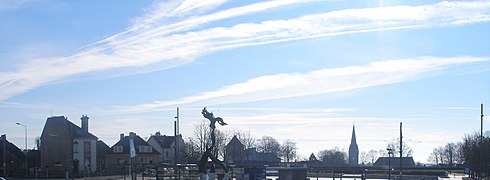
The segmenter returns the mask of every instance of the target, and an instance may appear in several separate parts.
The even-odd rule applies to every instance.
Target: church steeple
[[[358,163],[359,151],[358,146],[356,140],[355,130],[355,126],[353,124],[352,132],[351,143],[349,149],[349,165],[352,166],[356,166],[360,163]]]

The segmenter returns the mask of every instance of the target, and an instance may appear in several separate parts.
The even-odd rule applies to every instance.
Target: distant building
[[[267,153],[257,152],[256,148],[244,149],[244,146],[235,135],[226,146],[225,163],[230,165],[234,165],[244,167],[251,167],[253,166],[258,167],[262,167],[265,165],[274,166],[280,164],[280,158],[274,153]]]
[[[352,166],[357,166],[359,163],[358,159],[359,155],[359,151],[358,146],[356,140],[355,127],[353,126],[352,130],[351,143],[349,147],[349,165]]]
[[[41,135],[41,142],[40,146],[41,156],[41,168],[45,171],[50,172],[50,177],[57,177],[55,176],[63,177],[67,170],[75,174],[80,174],[95,173],[97,166],[96,157],[97,145],[96,145],[98,138],[89,132],[88,127],[88,123],[89,117],[84,114],[81,118],[81,127],[79,127],[63,116],[49,117],[46,122]]]
[[[129,136],[124,136],[124,134],[120,134],[120,139],[117,143],[113,145],[105,155],[105,165],[110,173],[121,173],[128,172],[128,168],[130,164],[133,164],[134,169],[141,169],[158,164],[160,153],[157,151],[150,145],[139,136],[132,132],[131,131]],[[132,163],[131,162],[131,157],[130,140],[131,136],[133,139],[135,156]]]
[[[225,152],[226,152],[224,159],[226,160],[224,162],[228,164],[241,165],[243,165],[242,162],[243,164],[245,153],[244,149],[245,151],[244,145],[240,142],[236,136],[233,136],[233,137],[225,148]]]
[[[0,176],[3,176],[4,169],[3,168],[3,164],[5,163],[7,169],[6,174],[7,172],[7,177],[23,177],[25,174],[25,156],[21,149],[16,146],[12,143],[8,141],[6,135],[2,135],[0,141],[0,172]],[[6,155],[6,161],[4,162],[4,149],[5,147]]]
[[[176,143],[175,143],[176,138],[175,136],[171,136],[161,135],[160,132],[156,132],[154,136],[153,134],[147,141],[150,146],[152,146],[159,154],[160,152],[160,157],[159,162],[173,164],[176,162],[175,151]],[[184,140],[182,139],[182,135],[178,135],[177,138],[179,146],[178,154],[179,158],[177,162],[178,163],[182,163],[181,160],[183,156],[184,152]]]
[[[379,157],[375,163],[374,162],[373,166],[378,167],[384,167],[388,168],[390,165],[392,168],[396,168],[400,167],[400,158],[398,157]],[[402,167],[414,167],[415,165],[415,163],[412,157],[403,157],[402,160]]]

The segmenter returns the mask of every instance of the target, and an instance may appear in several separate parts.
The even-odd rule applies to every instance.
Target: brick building
[[[74,124],[65,117],[61,116],[49,117],[46,122],[41,137],[41,142],[40,146],[41,156],[41,169],[50,173],[50,177],[64,177],[66,172],[76,176],[77,175],[95,173],[97,168],[96,157],[96,145],[98,138],[89,132],[88,127],[88,116],[84,115],[81,118],[81,127]]]
[[[105,166],[107,167],[107,171],[111,173],[127,173],[130,164],[133,165],[133,169],[140,171],[158,164],[160,156],[160,153],[157,151],[139,136],[132,132],[131,131],[129,136],[120,135],[120,139],[117,143],[113,145],[105,155]],[[134,138],[133,139],[135,154],[135,156],[132,163],[131,162],[130,141],[130,137]]]
[[[175,149],[176,145],[176,138],[175,136],[171,136],[161,135],[160,132],[157,132],[148,139],[148,144],[152,146],[154,149],[160,153],[160,159],[159,159],[161,163],[165,163],[174,164],[176,159]],[[179,154],[178,155],[179,159],[182,159],[184,151],[184,142],[181,135],[178,135],[177,138],[179,146],[178,150]],[[182,163],[180,160],[176,162],[178,163]]]

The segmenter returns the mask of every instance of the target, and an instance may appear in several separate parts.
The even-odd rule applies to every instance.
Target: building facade
[[[358,161],[359,155],[359,151],[358,146],[356,140],[355,127],[353,124],[352,132],[351,143],[349,147],[349,165],[352,166],[357,166],[359,163],[359,159]]]
[[[245,151],[244,145],[240,142],[236,136],[234,136],[226,146],[225,149],[226,154],[225,155],[225,163],[229,164],[238,165],[242,165],[244,159],[245,153],[244,149]]]
[[[120,135],[120,139],[117,143],[113,145],[105,155],[105,166],[107,167],[107,171],[111,173],[127,173],[130,165],[132,165],[134,169],[145,169],[148,167],[152,167],[159,164],[160,153],[157,151],[139,136],[132,132],[131,131],[129,136],[126,136],[123,134]],[[131,144],[130,146],[131,138],[133,143],[133,153],[131,153]]]
[[[235,135],[226,146],[225,157],[225,162],[229,165],[235,165],[239,167],[264,167],[264,165],[275,166],[280,164],[280,158],[274,153],[265,153],[259,152],[254,148],[244,149],[244,146]]]
[[[41,150],[41,168],[45,171],[51,172],[51,176],[64,176],[67,170],[74,175],[95,173],[97,168],[96,157],[96,145],[98,138],[88,131],[88,116],[83,115],[81,119],[81,128],[71,122],[65,116],[57,116],[48,118],[42,132],[41,137],[40,152]]]
[[[160,159],[159,159],[161,163],[166,163],[170,164],[179,163],[183,163],[181,160],[184,154],[184,146],[185,144],[183,138],[182,140],[182,135],[175,136],[171,136],[161,135],[160,132],[156,132],[154,136],[153,134],[147,141],[150,146],[152,146],[159,154],[160,152]],[[178,150],[178,154],[174,153],[177,148]],[[176,144],[176,139],[177,141],[178,144]]]
[[[0,163],[0,175],[1,177],[5,176],[5,178],[10,177],[24,177],[25,173],[25,156],[21,149],[19,148],[15,145],[7,140],[7,136],[5,134],[1,136],[0,141],[0,158],[1,156]],[[5,170],[3,165],[4,165],[6,166]],[[4,169],[6,174],[4,176]]]

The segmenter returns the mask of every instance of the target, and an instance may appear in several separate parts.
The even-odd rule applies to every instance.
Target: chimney
[[[89,117],[86,115],[82,115],[81,120],[81,128],[83,131],[84,132],[88,133],[88,123]]]
[[[120,135],[120,139],[121,141],[124,137],[124,133],[121,133]]]

